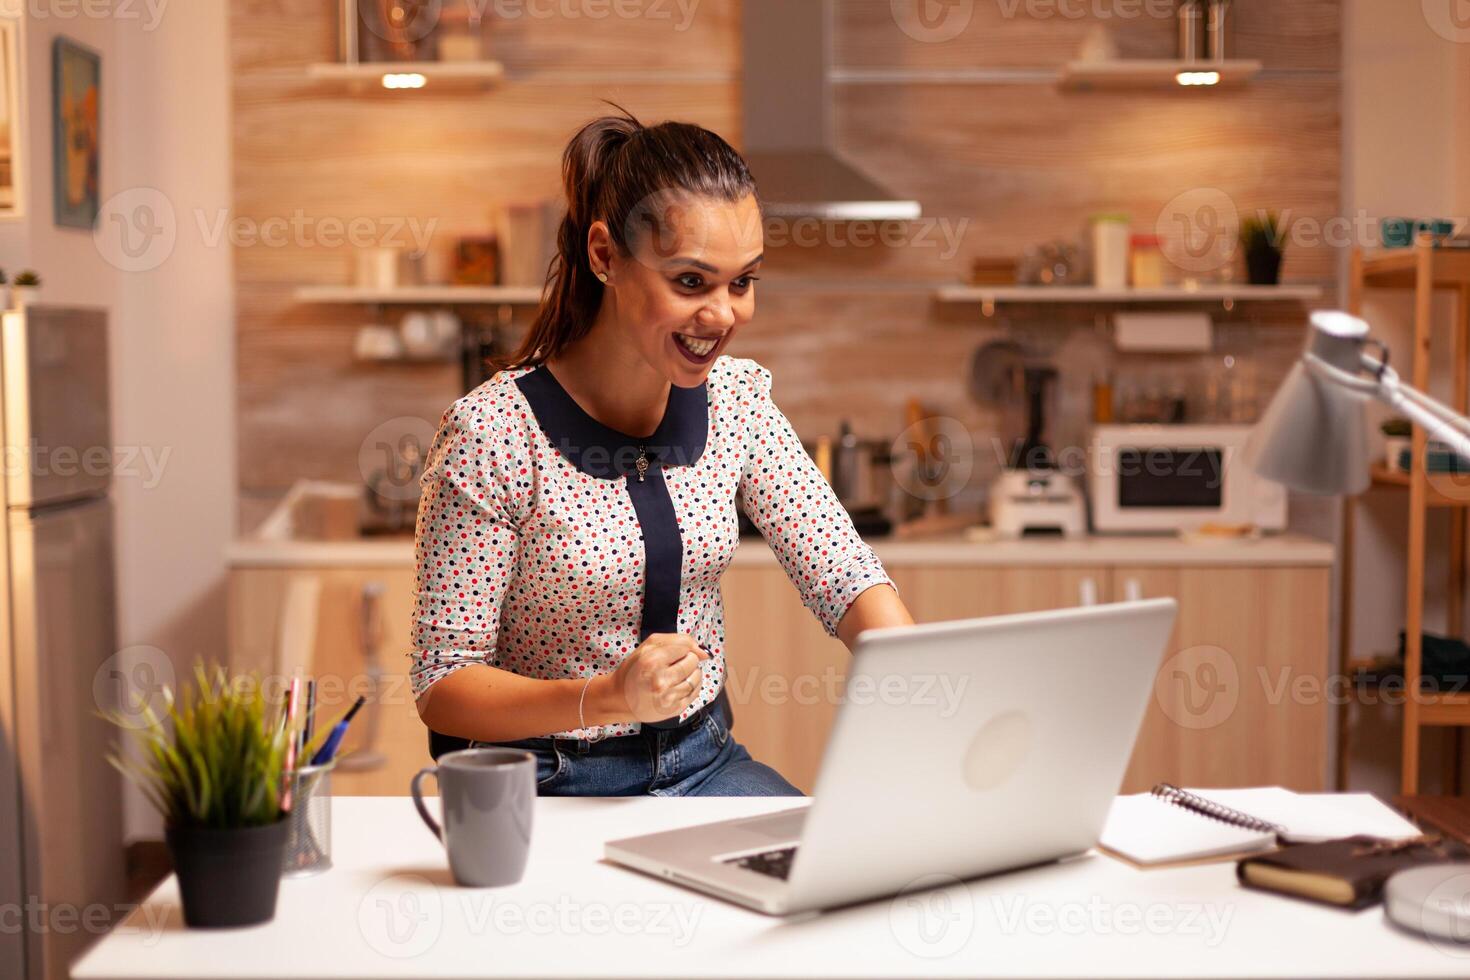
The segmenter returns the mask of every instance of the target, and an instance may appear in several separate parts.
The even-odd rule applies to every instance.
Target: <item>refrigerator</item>
[[[0,532],[0,777],[6,790],[0,820],[0,907],[25,911],[22,929],[0,929],[0,975],[38,980],[67,976],[68,962],[98,936],[61,910],[105,907],[113,913],[126,900],[120,775],[104,759],[117,738],[111,726],[98,717],[117,650],[112,500],[113,458],[109,404],[107,314],[103,309],[35,305],[0,315],[0,424],[4,451]]]

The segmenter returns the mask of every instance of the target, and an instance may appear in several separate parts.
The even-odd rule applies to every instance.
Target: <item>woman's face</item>
[[[659,204],[631,217],[627,236],[633,254],[624,255],[608,240],[606,224],[596,223],[589,238],[592,266],[608,273],[604,303],[631,344],[657,373],[679,387],[695,387],[704,382],[714,360],[724,352],[734,335],[755,313],[755,274],[762,261],[763,231],[760,210],[753,194],[737,202],[672,194]]]

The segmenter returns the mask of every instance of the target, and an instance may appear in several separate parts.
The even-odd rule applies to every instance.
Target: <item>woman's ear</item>
[[[608,226],[605,221],[597,220],[589,227],[587,244],[588,258],[593,274],[606,284],[613,276],[613,261],[614,247]]]

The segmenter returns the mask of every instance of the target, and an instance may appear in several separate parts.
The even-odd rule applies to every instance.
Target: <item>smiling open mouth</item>
[[[723,337],[699,339],[676,333],[675,335],[676,342],[685,353],[695,360],[702,360],[708,357],[719,344]]]

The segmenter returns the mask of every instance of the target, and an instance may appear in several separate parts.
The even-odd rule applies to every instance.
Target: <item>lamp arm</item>
[[[1394,371],[1386,370],[1380,377],[1375,396],[1397,410],[1422,427],[1432,437],[1446,444],[1464,460],[1470,461],[1470,421],[1449,407],[1412,387],[1401,383]]]
[[[1470,419],[1460,416],[1447,406],[1424,394],[1417,389],[1405,386],[1401,386],[1400,390],[1403,396],[1421,407],[1442,417],[1443,421],[1455,427],[1466,434],[1470,434]]]

